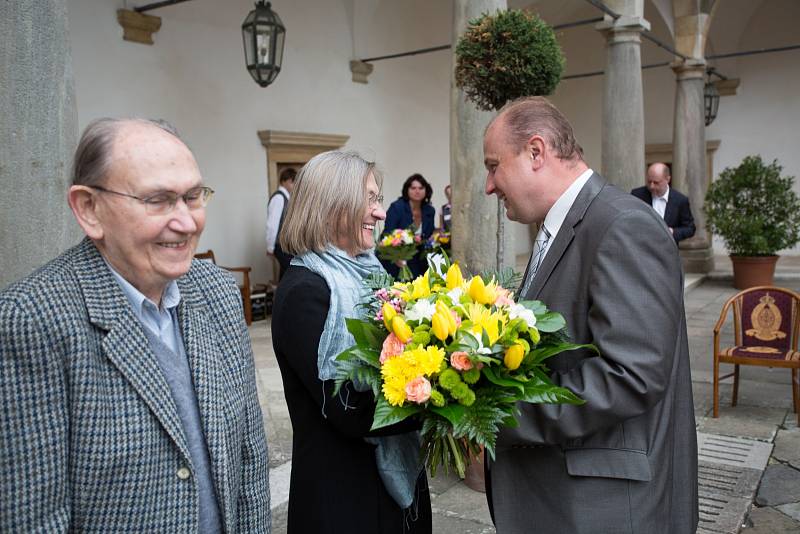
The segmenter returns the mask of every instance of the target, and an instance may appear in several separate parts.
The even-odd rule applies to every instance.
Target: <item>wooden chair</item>
[[[251,271],[251,267],[231,267],[219,266],[222,268],[232,272],[241,273],[242,277],[242,282],[239,286],[242,298],[245,319],[248,326],[252,323],[252,317],[251,294],[250,279],[249,275]],[[208,251],[194,254],[196,259],[206,260],[216,265],[216,261],[213,251],[209,249]]]
[[[732,406],[737,404],[740,365],[751,365],[790,368],[792,373],[792,391],[793,405],[800,427],[800,354],[798,350],[798,336],[800,332],[800,294],[788,289],[769,286],[759,286],[744,290],[731,297],[723,306],[719,319],[714,328],[713,408],[713,418],[719,417],[719,380],[734,376]],[[720,332],[731,308],[733,312],[734,346],[720,349]],[[719,377],[719,366],[720,362],[734,364],[734,372]]]

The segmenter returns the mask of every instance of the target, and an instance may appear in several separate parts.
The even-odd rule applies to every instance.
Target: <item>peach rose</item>
[[[382,364],[387,360],[402,353],[405,346],[394,333],[390,333],[383,342],[382,350],[380,356],[380,363]]]
[[[452,367],[460,371],[467,371],[471,369],[473,365],[466,352],[462,351],[457,351],[452,353],[450,357],[450,362]]]
[[[498,288],[497,290],[498,294],[496,299],[494,303],[495,306],[510,306],[515,303],[511,297],[511,292],[503,288]]]
[[[405,389],[407,400],[420,404],[424,403],[430,398],[431,390],[431,384],[425,377],[420,376],[413,379],[406,384]]]

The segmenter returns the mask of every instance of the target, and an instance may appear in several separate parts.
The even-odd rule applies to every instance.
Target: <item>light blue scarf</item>
[[[362,281],[367,275],[384,270],[371,250],[353,257],[342,250],[330,245],[322,253],[308,252],[294,257],[290,264],[304,267],[323,277],[331,292],[328,313],[320,340],[318,351],[318,377],[323,381],[335,378],[335,357],[356,342],[347,329],[345,319],[359,313],[357,307],[368,292]],[[420,459],[420,439],[418,432],[364,439],[376,446],[375,456],[377,467],[385,488],[399,506],[404,509],[412,505],[417,478],[422,470]]]

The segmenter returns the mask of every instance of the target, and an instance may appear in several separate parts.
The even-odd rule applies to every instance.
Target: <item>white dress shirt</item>
[[[652,196],[651,204],[653,208],[663,219],[664,217],[669,195],[669,185],[664,193],[661,197]]]
[[[588,169],[575,179],[575,180],[556,201],[548,212],[546,216],[537,236],[537,240],[545,238],[543,228],[546,228],[550,235],[550,237],[545,246],[540,263],[543,261],[551,245],[555,239],[565,219],[575,200],[582,189],[594,172],[592,169]]]
[[[285,198],[280,194],[275,194],[269,202],[267,212],[266,239],[267,251],[272,254],[274,252],[281,215],[284,208]],[[290,198],[290,194],[288,190],[282,186],[279,186],[278,191],[286,195],[286,198]]]

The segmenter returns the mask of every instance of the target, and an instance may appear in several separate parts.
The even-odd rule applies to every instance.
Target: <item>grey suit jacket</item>
[[[601,354],[581,350],[565,353],[548,360],[555,382],[572,390],[587,402],[581,406],[520,404],[520,427],[503,429],[499,434],[495,461],[489,465],[488,497],[499,534],[521,533],[552,534],[695,533],[698,520],[696,439],[683,296],[683,276],[675,242],[656,212],[634,197],[613,187],[595,173],[582,189],[550,247],[525,298],[541,300],[565,317],[573,341],[596,344]]]
[[[187,443],[171,392],[134,312],[93,243],[87,239],[0,294],[0,508],[0,532],[198,532],[198,496]],[[226,532],[269,532],[270,524],[267,446],[257,397],[252,351],[235,281],[215,266],[196,260],[187,274],[178,280],[182,301],[177,309],[210,457],[220,512]]]

